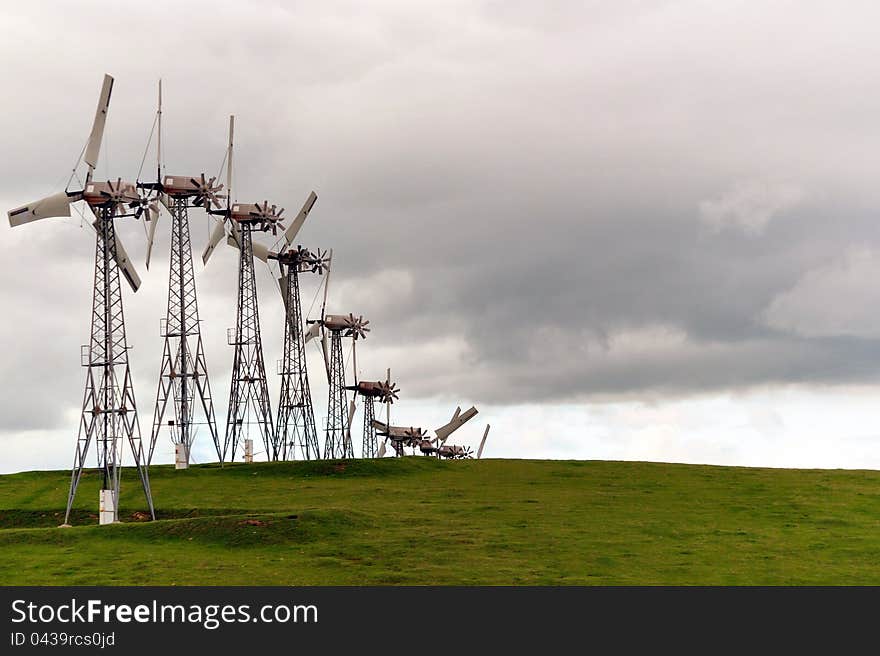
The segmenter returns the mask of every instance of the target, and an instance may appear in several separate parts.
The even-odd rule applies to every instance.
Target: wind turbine
[[[356,383],[357,366],[356,361],[356,344],[359,339],[364,339],[370,330],[368,326],[370,322],[361,315],[357,317],[352,313],[345,315],[325,315],[326,301],[330,276],[324,280],[324,295],[320,319],[307,321],[311,326],[305,337],[306,343],[320,334],[323,355],[329,384],[328,397],[328,411],[325,436],[324,459],[353,458],[354,454],[350,431],[350,427],[355,408],[355,402],[348,403],[345,379],[345,368],[342,347],[342,337],[352,338],[352,357]],[[328,332],[330,336],[328,356]]]
[[[227,156],[226,208],[207,211],[222,218],[213,228],[202,257],[205,265],[216,247],[228,232],[239,248],[236,326],[227,331],[227,341],[234,349],[227,422],[222,458],[233,461],[240,441],[244,439],[245,450],[250,443],[250,425],[256,424],[269,459],[277,459],[276,444],[261,338],[253,257],[254,251],[252,232],[276,231],[283,211],[265,201],[263,205],[238,203],[232,199],[234,116],[230,116]],[[251,421],[250,412],[255,416]]]
[[[362,458],[369,458],[382,457],[384,453],[384,445],[380,448],[377,439],[376,427],[374,423],[375,417],[375,402],[386,404],[386,410],[390,410],[389,406],[397,399],[400,391],[395,384],[391,382],[389,369],[387,380],[381,381],[360,381],[346,389],[353,391],[364,400],[363,438],[362,447]],[[349,428],[352,420],[349,416]]]
[[[129,365],[120,280],[121,273],[136,293],[141,282],[115,230],[115,218],[147,216],[154,219],[157,210],[154,199],[140,197],[134,183],[121,181],[94,182],[93,177],[98,160],[114,79],[105,74],[91,131],[83,154],[88,170],[83,188],[75,191],[66,190],[7,212],[10,225],[15,227],[50,217],[70,217],[70,204],[84,200],[95,217],[93,225],[96,235],[95,264],[90,343],[81,348],[82,366],[86,367],[86,378],[81,417],[65,515],[65,526],[69,521],[72,506],[91,443],[95,441],[102,480],[99,504],[99,524],[117,522],[121,467],[121,442],[128,440],[151,516],[155,517]]]
[[[278,369],[282,377],[276,433],[281,449],[281,459],[294,459],[297,443],[303,459],[320,459],[320,450],[316,430],[306,360],[299,280],[299,272],[310,272],[321,275],[326,271],[329,276],[330,257],[326,251],[310,251],[300,246],[275,253],[270,253],[268,257],[278,261],[281,272],[279,284],[285,310],[285,324],[283,354]]]
[[[163,175],[162,146],[162,88],[160,79],[157,118],[158,129],[156,181],[151,183],[138,182],[138,187],[154,190],[172,218],[168,293],[166,317],[159,325],[164,344],[147,462],[151,463],[159,434],[164,425],[169,428],[175,448],[175,469],[188,468],[194,438],[193,421],[197,395],[220,462],[224,460],[215,418],[213,401],[201,334],[192,256],[188,207],[221,208],[222,184],[215,184],[215,178],[206,179],[204,173],[198,176]],[[150,223],[146,261],[148,270],[159,213]],[[173,420],[163,423],[169,400],[173,408]]]

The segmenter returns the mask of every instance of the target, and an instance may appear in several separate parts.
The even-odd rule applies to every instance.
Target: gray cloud
[[[282,203],[292,215],[313,187],[321,197],[301,237],[308,246],[334,247],[336,258],[330,307],[365,314],[375,328],[358,353],[364,377],[378,376],[390,365],[410,398],[497,403],[637,398],[645,393],[673,396],[791,382],[845,383],[875,380],[876,331],[802,328],[830,309],[814,300],[812,274],[855,246],[878,247],[874,218],[880,203],[873,172],[880,169],[880,152],[873,140],[880,101],[872,5],[815,3],[794,13],[786,3],[714,8],[701,3],[446,3],[433,9],[385,1],[365,12],[359,3],[233,5],[187,4],[174,22],[166,18],[173,5],[125,5],[126,30],[101,2],[73,9],[62,3],[6,11],[1,82],[8,95],[0,122],[6,156],[0,160],[0,198],[8,208],[59,189],[87,134],[102,72],[117,76],[101,175],[135,177],[152,120],[156,77],[165,79],[165,140],[168,172],[218,172],[229,112],[237,115],[237,197]],[[15,344],[0,373],[29,393],[4,401],[3,428],[52,428],[65,422],[58,398],[75,410],[81,393],[76,348],[87,337],[91,249],[76,219],[1,231],[5,342]],[[157,321],[164,311],[167,238],[162,238],[141,292],[126,301],[141,406],[151,403],[160,352]],[[223,331],[234,321],[234,256],[226,250],[198,275],[209,362],[223,409],[231,356]],[[281,309],[268,271],[259,271],[268,362],[280,353]],[[143,260],[142,225],[122,227],[131,255]],[[193,213],[193,240],[199,252],[209,230],[206,217]],[[321,399],[321,366],[312,358],[317,398]]]

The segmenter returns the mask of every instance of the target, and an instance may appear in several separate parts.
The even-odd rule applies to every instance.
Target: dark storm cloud
[[[320,199],[301,237],[304,244],[336,250],[330,309],[364,313],[375,328],[358,353],[364,377],[378,376],[390,365],[410,397],[463,397],[493,403],[594,398],[636,398],[646,392],[674,395],[775,383],[872,381],[879,344],[868,329],[855,335],[825,322],[819,332],[798,324],[816,315],[786,297],[832,265],[852,247],[878,248],[874,217],[880,204],[873,173],[880,169],[876,116],[880,107],[880,46],[869,29],[872,6],[813,3],[808,10],[784,2],[710,7],[702,3],[438,3],[434,8],[400,2],[364,8],[358,3],[124,6],[127,28],[120,31],[101,3],[74,10],[63,4],[9,16],[2,81],[7,97],[0,122],[6,155],[0,162],[0,197],[9,207],[57,190],[86,137],[102,72],[117,76],[100,174],[135,176],[154,112],[155,78],[164,77],[167,171],[219,171],[228,113],[237,114],[236,196],[281,203],[292,216],[312,187]],[[3,414],[4,427],[44,427],[61,419],[43,411],[51,398],[69,398],[74,412],[81,380],[69,364],[88,331],[89,236],[58,221],[3,232],[4,296],[16,320],[4,324],[3,337],[19,347],[3,364],[3,374],[35,392]],[[234,256],[219,253],[198,278],[210,366],[224,395],[230,354],[222,332],[233,321]],[[141,399],[153,400],[158,317],[164,311],[165,239],[142,289],[127,305]],[[260,271],[268,362],[279,356],[280,308],[268,273]],[[142,226],[124,228],[129,251],[142,260]],[[843,312],[847,298],[831,289],[820,312]],[[200,253],[209,222],[194,214],[193,241]],[[50,362],[60,374],[40,381]]]

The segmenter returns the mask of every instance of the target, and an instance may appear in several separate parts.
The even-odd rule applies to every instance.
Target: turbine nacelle
[[[224,184],[215,184],[216,177],[206,178],[204,172],[198,176],[172,175],[163,175],[159,184],[160,190],[171,198],[193,198],[193,205],[208,207],[213,206],[217,208],[221,207],[220,200],[227,196],[218,192],[224,189]]]
[[[381,400],[383,402],[392,403],[399,398],[399,390],[396,385],[387,381],[359,381],[357,385],[345,387],[349,390],[355,391],[362,396]]]
[[[277,232],[278,225],[282,219],[284,208],[278,209],[276,205],[269,205],[268,201],[264,201],[262,205],[258,203],[251,204],[247,203],[235,203],[231,205],[227,215],[230,220],[241,225],[249,225],[258,230]]]
[[[266,259],[273,259],[278,261],[280,265],[294,269],[299,272],[308,272],[317,273],[321,275],[330,269],[331,258],[326,250],[317,249],[313,252],[300,245],[295,248],[290,248],[286,251],[274,252],[269,252]]]
[[[324,327],[331,332],[344,332],[346,337],[352,337],[355,339],[366,337],[366,333],[370,331],[368,325],[370,322],[364,319],[362,315],[357,317],[350,312],[348,315],[325,315],[323,322]]]
[[[92,181],[88,183],[82,193],[82,198],[92,208],[103,207],[109,204],[120,205],[140,202],[141,198],[135,183],[118,179],[114,182],[110,181],[102,182]]]
[[[400,442],[415,445],[426,439],[428,434],[426,430],[420,427],[406,426],[389,426],[385,423],[378,420],[373,420],[372,424],[377,430],[377,435],[388,438],[393,442]]]
[[[438,457],[449,459],[471,459],[473,456],[473,450],[469,447],[454,445],[442,445],[437,448],[434,451]]]

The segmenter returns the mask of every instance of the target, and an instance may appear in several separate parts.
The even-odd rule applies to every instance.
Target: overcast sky
[[[647,459],[777,466],[880,467],[880,98],[879,10],[869,2],[400,2],[205,3],[29,3],[3,8],[0,202],[5,210],[62,189],[88,133],[103,73],[116,77],[98,177],[136,177],[155,112],[156,80],[164,79],[165,160],[167,173],[219,172],[228,114],[236,117],[236,198],[247,203],[267,199],[294,214],[312,188],[320,197],[299,239],[305,246],[335,249],[336,260],[328,310],[364,314],[374,328],[358,353],[361,378],[379,378],[389,365],[402,390],[394,420],[434,428],[458,405],[476,404],[481,414],[455,437],[475,445],[486,421],[494,425],[486,456]],[[0,417],[1,471],[70,466],[83,386],[78,346],[88,340],[94,237],[75,217],[0,229],[3,306]],[[157,328],[165,310],[170,220],[163,216],[150,272],[145,271],[142,223],[120,219],[118,228],[145,282],[136,296],[124,289],[133,369],[143,432],[148,435],[162,345]],[[234,323],[236,258],[224,245],[204,269],[199,260],[210,220],[196,210],[191,215],[203,332],[221,425],[224,420],[232,353],[224,333]],[[281,351],[282,308],[271,276],[261,264],[258,277],[266,357],[271,374]],[[326,403],[318,353],[310,351],[319,426]],[[315,281],[305,279],[304,305],[310,307]]]

